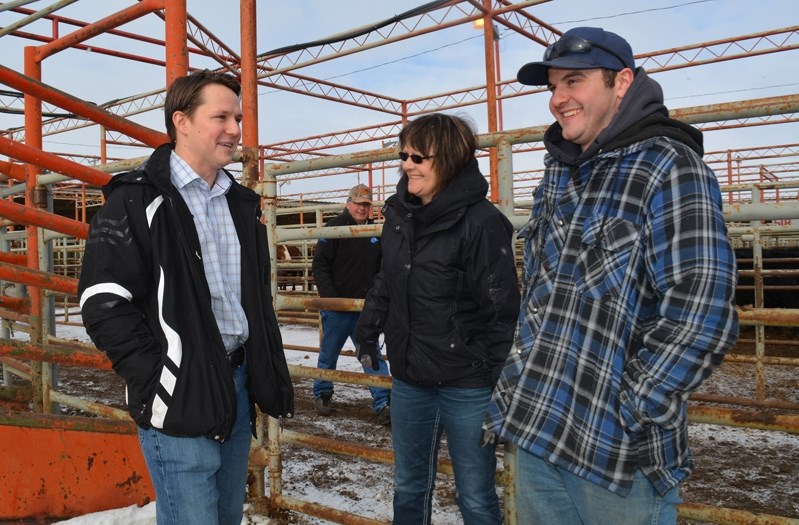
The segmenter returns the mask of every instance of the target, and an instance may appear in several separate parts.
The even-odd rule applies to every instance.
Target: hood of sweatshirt
[[[604,151],[614,149],[655,136],[666,136],[682,142],[699,154],[703,155],[703,137],[700,131],[689,125],[668,117],[668,110],[663,102],[663,94],[661,86],[647,75],[643,68],[637,68],[634,80],[622,101],[618,111],[608,126],[600,132],[594,141],[583,151],[581,146],[562,138],[562,127],[556,122],[546,130],[544,141],[546,149],[555,159],[568,165],[577,165]]]

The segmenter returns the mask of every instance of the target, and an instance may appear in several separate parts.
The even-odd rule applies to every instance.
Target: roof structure
[[[773,2],[775,9],[753,9],[749,2],[726,3],[720,11],[712,2],[688,2],[643,9],[635,2],[620,1],[595,7],[594,2],[480,0],[378,3],[354,0],[322,6],[317,2],[243,2],[222,12],[215,3],[182,1],[156,0],[98,5],[94,0],[62,1],[44,7],[31,0],[0,3],[0,42],[6,57],[0,76],[0,138],[35,146],[30,137],[32,93],[22,96],[38,68],[41,83],[41,135],[44,150],[89,166],[144,156],[151,145],[124,126],[99,126],[90,111],[64,108],[63,97],[96,104],[98,111],[149,128],[151,140],[156,142],[162,127],[164,87],[176,76],[195,69],[221,69],[240,75],[244,63],[254,70],[252,101],[257,126],[244,122],[245,136],[256,137],[263,162],[287,162],[392,146],[403,123],[417,115],[435,111],[467,113],[482,133],[549,123],[545,90],[519,85],[514,74],[522,63],[538,58],[545,47],[571,26],[597,24],[626,36],[636,52],[636,62],[661,82],[671,109],[730,102],[745,110],[752,102],[782,105],[786,111],[702,123],[708,152],[740,151],[737,159],[740,176],[779,162],[779,178],[792,177],[798,138],[795,108],[790,101],[799,82],[798,74],[787,69],[799,44],[799,26],[784,24],[791,21],[787,2]],[[363,168],[356,166],[281,176],[278,195],[290,199],[334,199],[343,197],[345,189],[365,176]],[[530,152],[529,159],[516,162],[517,180],[525,190],[543,164],[539,144],[514,145],[514,153]],[[754,160],[755,151],[776,145],[788,145],[774,161]],[[379,166],[386,193],[396,180],[396,161]],[[17,159],[9,156],[0,173],[9,176]],[[33,62],[26,65],[24,47],[32,47]],[[485,172],[495,170],[494,164],[486,161]],[[0,152],[8,155],[8,142]]]

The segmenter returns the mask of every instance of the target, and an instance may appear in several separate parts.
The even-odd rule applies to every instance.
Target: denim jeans
[[[139,439],[148,470],[156,493],[156,516],[158,525],[240,525],[242,521],[251,435],[250,424],[250,407],[246,385],[247,373],[246,362],[233,372],[237,398],[237,417],[230,438],[221,444],[206,437],[177,437],[168,435],[152,428],[145,430],[139,428]]]
[[[498,525],[502,523],[495,483],[496,458],[494,446],[481,447],[482,425],[492,388],[427,387],[410,385],[395,378],[393,382],[391,410],[393,444],[395,463],[395,490],[393,504],[393,525],[426,525],[431,523],[431,504],[436,474],[436,465],[442,433],[446,433],[446,441],[453,467],[456,490],[456,500],[465,525]]]
[[[319,369],[335,370],[339,356],[343,346],[348,338],[352,339],[353,343],[358,344],[353,333],[360,314],[359,312],[341,312],[323,309],[320,313],[322,321],[323,335],[317,365]],[[369,387],[373,399],[372,408],[377,411],[383,408],[389,401],[390,389]],[[334,386],[331,381],[323,380],[315,380],[313,387],[313,398],[321,397],[322,392],[333,392]],[[379,370],[375,371],[369,366],[363,367],[364,372],[370,375],[389,375],[387,363],[383,358],[378,347]]]
[[[517,447],[513,447],[516,453],[516,489],[518,522],[533,525],[539,524],[554,525],[675,525],[677,518],[676,506],[681,502],[678,486],[663,495],[659,495],[652,484],[640,470],[636,471],[630,493],[625,497],[619,496],[596,484],[573,474]]]

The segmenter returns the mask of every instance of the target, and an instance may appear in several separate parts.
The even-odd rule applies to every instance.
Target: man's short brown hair
[[[196,108],[203,103],[202,96],[202,91],[205,86],[212,84],[219,84],[229,88],[239,97],[241,93],[241,87],[238,79],[232,74],[212,72],[208,70],[203,70],[175,80],[167,90],[164,108],[166,129],[171,142],[175,145],[176,139],[176,132],[172,117],[175,112],[180,111],[191,117]]]
[[[606,87],[610,88],[614,87],[616,78],[618,75],[619,71],[612,70],[606,69],[602,69],[603,79]]]

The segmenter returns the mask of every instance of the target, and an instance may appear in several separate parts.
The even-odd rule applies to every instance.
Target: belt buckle
[[[230,352],[227,353],[226,358],[228,362],[231,369],[237,369],[243,364],[245,356],[245,349],[244,345],[239,345]]]

